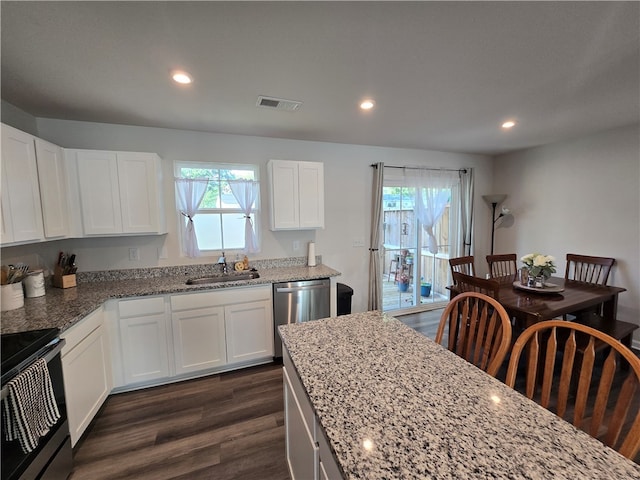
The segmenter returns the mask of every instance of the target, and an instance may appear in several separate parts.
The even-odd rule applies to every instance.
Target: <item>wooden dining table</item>
[[[519,286],[517,276],[509,276],[493,278],[500,283],[499,295],[498,299],[510,315],[520,320],[525,328],[541,321],[556,318],[602,304],[602,316],[608,320],[615,320],[617,313],[618,294],[627,290],[621,287],[596,285],[569,280],[559,277],[551,277],[547,282],[558,288],[534,289],[524,289]],[[552,290],[563,290],[557,293]]]

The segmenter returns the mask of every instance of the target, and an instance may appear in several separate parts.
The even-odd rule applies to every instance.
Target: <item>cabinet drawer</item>
[[[213,291],[193,293],[171,296],[171,310],[176,311],[190,309],[204,308],[250,302],[271,299],[271,285],[267,286],[232,288],[224,288]]]
[[[103,308],[100,307],[88,315],[74,326],[65,331],[59,336],[67,341],[66,342],[61,352],[63,357],[64,357],[92,332],[103,324]]]
[[[120,318],[147,315],[160,314],[165,312],[164,297],[150,297],[148,298],[144,298],[129,300],[122,300],[118,302],[118,310]]]

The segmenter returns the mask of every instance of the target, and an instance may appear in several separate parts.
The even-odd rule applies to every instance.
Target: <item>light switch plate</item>
[[[353,240],[352,246],[355,247],[363,247],[365,246],[365,242],[363,237],[358,237]]]

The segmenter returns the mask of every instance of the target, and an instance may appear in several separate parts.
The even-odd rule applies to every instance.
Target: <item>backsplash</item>
[[[128,280],[142,278],[155,278],[169,276],[201,276],[221,274],[221,269],[219,265],[215,263],[208,263],[206,264],[190,265],[114,270],[82,272],[77,272],[77,283],[83,283],[109,281]],[[303,266],[307,264],[307,256],[302,257],[293,257],[274,259],[266,259],[250,261],[250,268],[256,268],[258,272],[262,269],[281,268]],[[319,254],[316,258],[316,263],[321,264],[322,258]],[[229,262],[229,270],[233,272],[233,262]]]

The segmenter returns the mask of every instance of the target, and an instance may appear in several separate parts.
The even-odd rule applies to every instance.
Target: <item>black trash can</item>
[[[340,283],[336,283],[337,291],[337,316],[351,314],[352,299],[353,293],[353,289],[347,285]]]

